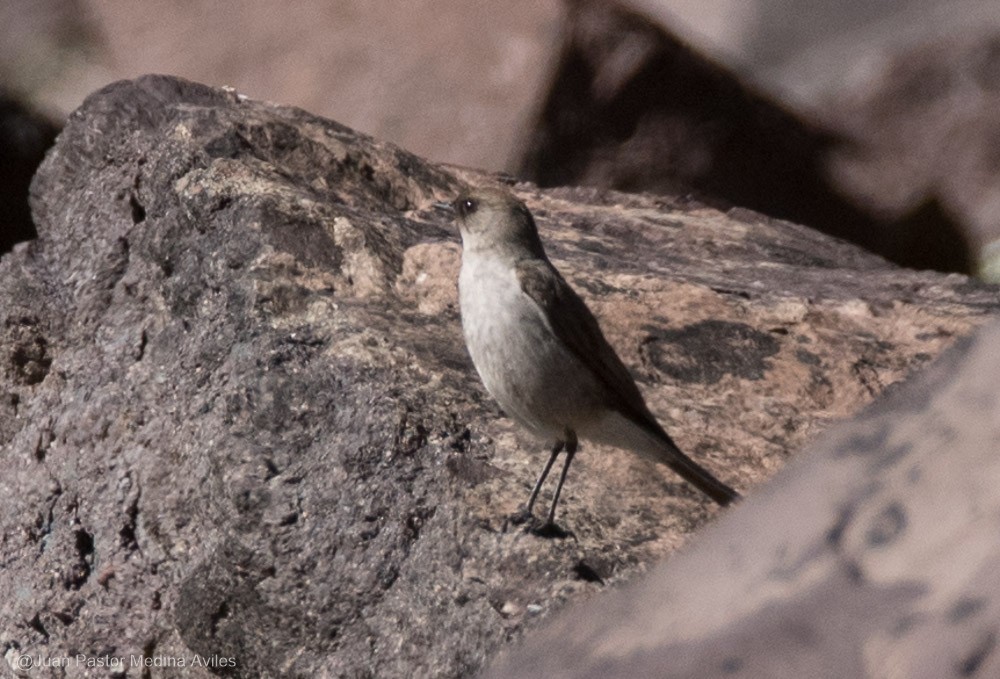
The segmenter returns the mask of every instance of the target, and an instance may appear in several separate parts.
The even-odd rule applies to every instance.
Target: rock
[[[993,323],[850,422],[837,426],[732,513],[706,529],[691,546],[640,581],[573,608],[484,676],[523,679],[530,677],[774,677],[939,677],[998,676],[1000,663],[995,644],[1000,611],[995,514],[1000,506],[996,442],[1000,436],[1000,403],[995,386],[1000,375],[995,359],[1000,347],[1000,325]]]
[[[4,0],[0,5],[0,80],[29,97],[32,105],[64,116],[80,105],[87,94],[107,83],[153,71],[173,73],[193,80],[231,86],[258,99],[295,104],[437,160],[498,170],[509,169],[514,145],[547,82],[562,23],[562,0],[510,0],[502,5],[451,0],[397,3],[362,0],[299,0],[294,11],[283,11],[268,0],[243,0],[239,14],[212,0],[148,0],[144,4],[110,3],[100,0]]]
[[[965,230],[941,196],[924,196],[903,210],[887,213],[865,196],[846,190],[833,166],[842,156],[858,152],[858,147],[843,127],[820,124],[802,112],[790,110],[756,92],[728,70],[691,49],[663,27],[617,3],[583,0],[572,3],[562,52],[552,86],[524,148],[520,173],[544,186],[585,185],[634,191],[678,192],[693,191],[717,205],[736,205],[799,222],[852,241],[907,267],[970,272],[974,264]]]
[[[857,39],[866,41],[866,59],[844,75],[844,82],[816,97],[816,110],[825,127],[853,140],[853,144],[840,147],[830,158],[831,175],[844,193],[890,217],[912,212],[933,201],[960,226],[972,250],[976,273],[990,280],[1000,280],[1000,191],[997,187],[1000,168],[994,148],[1000,131],[1000,18],[996,2],[964,2],[961,12],[940,7],[934,17],[916,15],[903,25],[892,24]]]
[[[917,33],[940,35],[963,30],[989,18],[983,10],[994,0],[883,0],[877,3],[854,0],[832,3],[821,0],[800,0],[792,13],[784,0],[717,0],[710,5],[694,0],[619,0],[621,4],[642,14],[675,33],[701,53],[737,72],[744,79],[755,84],[798,110],[809,110],[821,99],[842,87],[844,81],[861,73],[874,53],[893,42],[905,41]]]
[[[112,80],[160,69],[200,81],[229,84],[255,97],[297,104],[440,161],[521,172],[547,185],[576,184],[662,192],[697,191],[722,204],[745,206],[847,238],[902,265],[1000,277],[994,172],[990,153],[993,131],[992,50],[1000,24],[994,0],[798,1],[792,13],[786,0],[617,0],[623,12],[605,3],[520,0],[502,5],[436,0],[433,12],[423,3],[387,4],[342,0],[334,7],[321,0],[302,1],[296,12],[275,12],[269,0],[245,0],[239,17],[212,0],[160,1],[138,5],[81,0],[8,0],[0,5],[0,81],[46,113],[60,116],[78,106],[85,94]],[[571,37],[558,71],[561,35]],[[252,52],[255,45],[267,45],[271,60]]]
[[[679,546],[718,511],[673,475],[622,452],[584,446],[563,495],[561,518],[574,537],[548,541],[504,524],[524,499],[547,453],[500,414],[479,384],[462,345],[455,290],[458,256],[455,231],[433,204],[455,195],[463,184],[496,182],[490,175],[436,165],[319,117],[173,78],[150,76],[108,86],[76,111],[34,180],[32,197],[39,237],[0,259],[0,494],[0,649],[6,658],[125,658],[125,676],[145,676],[143,664],[185,661],[182,676],[469,676],[507,643],[563,606],[631,576]],[[802,444],[926,363],[998,310],[997,289],[962,277],[902,270],[840,241],[741,209],[725,213],[688,200],[581,189],[541,190],[523,183],[514,187],[533,209],[555,261],[591,304],[662,421],[683,448],[749,497]],[[31,676],[59,676],[60,668],[38,668]]]

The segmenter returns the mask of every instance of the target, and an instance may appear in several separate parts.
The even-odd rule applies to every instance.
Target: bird
[[[524,202],[504,188],[480,187],[465,189],[450,205],[460,232],[462,249],[458,286],[461,321],[467,349],[484,386],[506,414],[538,438],[548,442],[550,455],[519,517],[521,521],[534,520],[533,510],[541,488],[561,452],[565,459],[544,526],[553,529],[559,497],[581,439],[632,451],[669,467],[717,503],[726,506],[741,496],[681,451],[652,414],[628,370],[604,336],[594,315],[547,257],[534,218]]]

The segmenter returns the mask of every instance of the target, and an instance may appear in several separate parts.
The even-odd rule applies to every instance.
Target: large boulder
[[[672,29],[630,8],[635,2],[578,1],[571,3],[555,75],[523,151],[520,173],[544,186],[584,185],[633,191],[693,191],[726,204],[753,208],[769,215],[795,221],[851,241],[907,267],[969,272],[975,267],[976,252],[967,214],[956,212],[948,194],[924,190],[927,174],[951,174],[958,185],[973,173],[956,174],[955,152],[934,151],[941,135],[917,131],[929,119],[913,104],[922,102],[925,73],[937,70],[900,67],[907,78],[893,87],[910,87],[909,99],[889,102],[909,113],[882,115],[878,108],[888,88],[883,81],[874,88],[873,103],[859,111],[838,100],[822,107],[838,113],[815,116],[765,95],[733,71],[686,45]],[[968,95],[967,78],[963,75],[935,86],[957,101],[967,97],[970,108],[982,114],[973,137],[983,148],[980,127],[988,132],[989,98]],[[949,127],[962,126],[968,118],[941,115],[942,104],[935,109]],[[869,161],[863,174],[857,160],[877,150],[877,166]],[[886,210],[887,197],[905,197]],[[855,128],[864,119],[864,134]],[[872,143],[880,135],[889,140]]]
[[[1000,556],[995,517],[1000,509],[998,441],[1000,437],[1000,396],[997,392],[1000,325],[993,323],[855,420],[837,427],[739,509],[699,535],[696,544],[634,586],[595,598],[563,616],[485,676],[509,679],[572,677],[580,679],[768,677],[774,679],[862,677],[994,677],[1000,675],[997,635],[1000,627],[1000,573],[995,566]]]
[[[453,197],[464,184],[494,183],[496,177],[434,164],[319,117],[173,78],[151,76],[101,89],[72,116],[32,184],[37,239],[0,258],[0,562],[0,651],[15,669],[36,662],[29,676],[62,676],[53,660],[115,663],[125,676],[468,676],[505,644],[561,607],[648,567],[713,518],[718,510],[676,477],[623,452],[584,446],[565,492],[560,518],[572,537],[548,540],[506,525],[505,518],[524,500],[546,453],[499,413],[476,379],[462,344],[455,289],[459,250],[454,230],[433,202]],[[542,191],[524,184],[512,187],[533,209],[553,258],[590,303],[662,421],[685,450],[749,496],[804,443],[925,364],[997,310],[996,289],[959,276],[909,271],[814,231],[738,209],[725,213],[688,200],[579,189]]]

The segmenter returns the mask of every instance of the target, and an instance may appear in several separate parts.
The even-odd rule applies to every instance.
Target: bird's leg
[[[559,481],[554,494],[549,513],[547,523],[547,527],[555,527],[554,519],[558,502],[562,488],[567,476],[568,470],[575,455],[577,448],[578,441],[574,431],[567,430],[565,443],[566,457]],[[554,455],[546,469],[546,474],[554,459]]]
[[[526,505],[524,509],[524,514],[528,517],[532,516],[533,507],[536,501],[541,488],[559,454],[564,448],[565,442],[561,440],[557,440],[551,450],[550,456],[537,480]]]

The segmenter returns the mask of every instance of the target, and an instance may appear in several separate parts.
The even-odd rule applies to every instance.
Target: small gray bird
[[[580,438],[627,449],[665,464],[721,505],[728,504],[740,496],[680,451],[651,413],[630,374],[604,336],[591,312],[547,258],[534,221],[527,207],[510,193],[499,189],[474,189],[459,196],[451,205],[458,217],[463,246],[459,287],[462,324],[468,351],[486,388],[509,416],[540,438],[553,443],[549,459],[535,485],[522,516],[530,519],[539,491],[560,452],[565,449],[566,458],[545,525],[553,528],[557,502]]]

